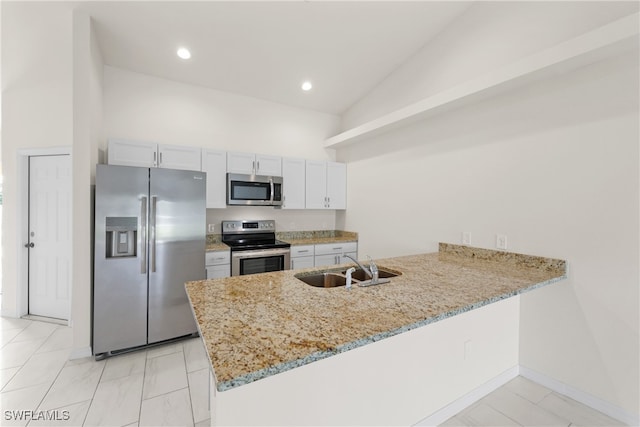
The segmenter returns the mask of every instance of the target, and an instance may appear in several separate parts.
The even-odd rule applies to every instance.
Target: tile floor
[[[208,395],[208,362],[200,339],[193,339],[97,361],[92,358],[68,361],[72,340],[71,329],[60,325],[23,319],[0,318],[0,425],[39,426],[63,425],[70,426],[203,426],[209,424]],[[518,377],[442,424],[444,426],[576,426],[580,425],[601,426],[613,426],[622,424],[598,412],[521,377]],[[50,413],[64,420],[57,422],[46,420],[13,419],[15,410],[34,411],[34,415]]]
[[[71,329],[60,325],[23,319],[0,318],[0,425],[36,426],[40,425],[107,426],[157,426],[161,425],[190,426],[209,425],[208,378],[208,361],[199,338],[179,342],[98,361],[91,358],[68,361],[72,342]],[[6,412],[14,410],[41,411],[52,411],[62,421],[18,419]]]
[[[606,426],[623,426],[624,424],[574,400],[554,392],[536,383],[522,377],[517,377],[440,425],[444,427],[461,426]]]

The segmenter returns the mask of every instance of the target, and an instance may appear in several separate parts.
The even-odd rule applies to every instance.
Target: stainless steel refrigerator
[[[116,353],[122,350],[143,346],[197,333],[197,328],[184,288],[184,282],[205,279],[206,213],[205,194],[206,176],[203,172],[166,169],[103,165],[98,165],[96,172],[95,211],[95,248],[93,302],[93,353],[98,357]]]

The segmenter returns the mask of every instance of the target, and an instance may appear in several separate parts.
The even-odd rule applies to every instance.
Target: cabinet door
[[[208,266],[206,268],[206,275],[207,279],[212,279],[219,278],[230,277],[230,264],[220,264],[222,265]]]
[[[313,161],[307,160],[306,164],[305,199],[305,207],[308,209],[327,209],[326,196],[326,162],[320,161]]]
[[[298,269],[314,267],[314,257],[312,256],[309,256],[305,257],[301,257],[291,258],[291,269],[296,270],[294,269]]]
[[[261,155],[255,155],[255,169],[257,175],[274,176],[282,176],[282,158],[277,156]]]
[[[227,152],[227,167],[227,173],[251,174],[255,174],[255,155],[252,153]]]
[[[327,198],[329,209],[346,209],[346,164],[343,163],[327,162]]]
[[[145,167],[157,167],[157,151],[158,145],[152,142],[136,141],[117,139],[110,139],[108,142],[108,164],[113,165]]]
[[[196,147],[167,145],[161,144],[158,146],[159,156],[158,167],[162,168],[171,169],[191,170],[200,171],[201,167],[201,149]]]
[[[207,174],[206,199],[206,208],[226,208],[226,152],[206,149],[202,149],[202,165],[201,170]]]
[[[301,159],[283,158],[282,163],[283,189],[283,209],[305,209],[305,160]]]
[[[333,254],[330,254],[326,255],[316,255],[315,258],[315,267],[333,265],[342,263],[339,259],[341,255]]]

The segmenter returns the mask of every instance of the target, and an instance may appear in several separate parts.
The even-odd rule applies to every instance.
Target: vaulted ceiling
[[[329,1],[187,2],[82,2],[77,6],[91,15],[105,64],[168,79],[334,114],[339,114],[365,95],[439,33],[446,26],[469,7],[469,2],[445,1],[402,2],[398,1],[364,2],[353,1],[333,2]],[[179,46],[188,47],[193,55],[190,60],[180,60],[175,53]],[[306,93],[300,89],[304,80],[312,82],[314,88]]]

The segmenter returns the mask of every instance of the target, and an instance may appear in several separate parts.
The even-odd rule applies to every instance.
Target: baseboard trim
[[[89,346],[85,347],[75,348],[71,351],[69,359],[72,360],[90,357],[93,355],[92,350],[93,349]]]
[[[508,382],[519,375],[519,366],[514,366],[495,377],[439,410],[415,424],[415,426],[437,426],[465,409],[482,398]]]
[[[624,423],[631,426],[635,426],[640,425],[640,415],[631,413],[611,403],[580,390],[526,367],[520,365],[520,375],[530,380],[590,407]]]

